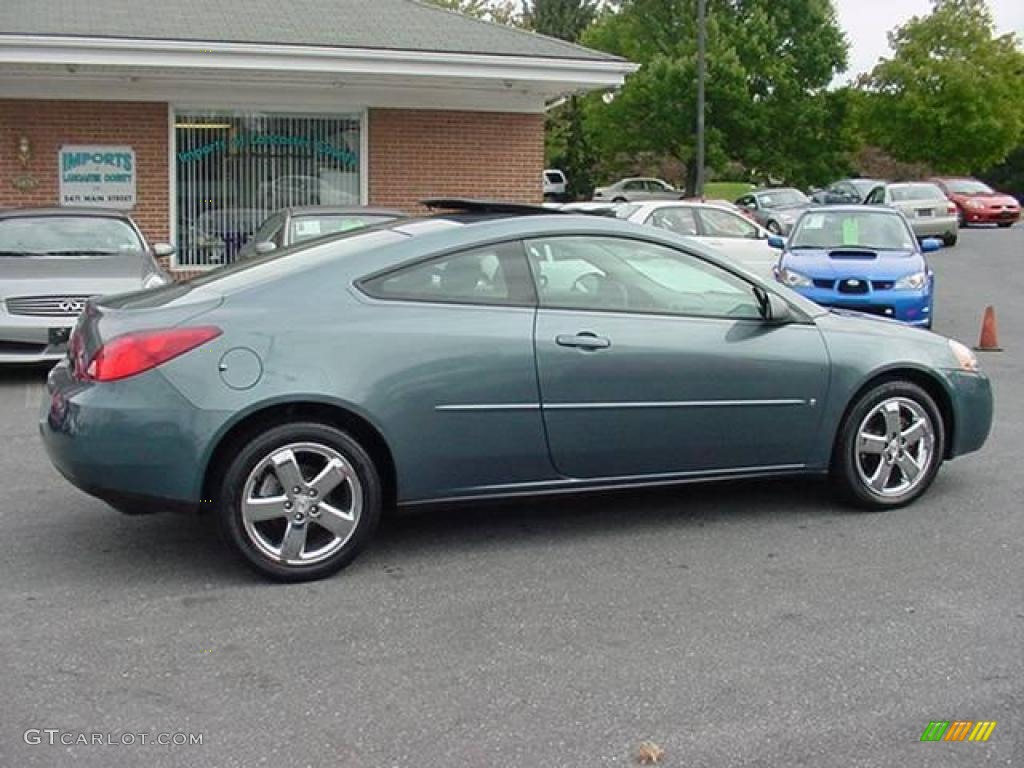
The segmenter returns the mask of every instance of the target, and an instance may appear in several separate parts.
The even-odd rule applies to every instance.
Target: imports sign
[[[60,148],[59,159],[60,185],[60,205],[67,206],[105,207],[128,209],[134,207],[136,200],[136,162],[134,149],[127,146],[66,145]]]

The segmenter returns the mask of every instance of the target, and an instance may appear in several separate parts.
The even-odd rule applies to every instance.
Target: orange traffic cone
[[[985,309],[979,341],[974,350],[983,351],[1002,351],[997,339],[997,325],[994,307],[990,305]]]

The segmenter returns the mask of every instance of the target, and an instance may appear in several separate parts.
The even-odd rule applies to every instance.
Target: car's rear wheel
[[[998,227],[1001,228],[1008,228],[1012,226],[1013,226],[1013,222],[998,222]]]
[[[958,235],[955,233],[948,233],[944,235],[943,234],[942,239],[944,246],[949,247],[955,246],[958,241]]]
[[[223,476],[218,502],[220,527],[227,541],[250,565],[263,574],[279,581],[303,581],[321,578],[333,574],[351,562],[370,539],[379,521],[382,495],[379,476],[369,455],[353,438],[338,429],[314,422],[280,425],[254,437],[240,449]]]
[[[936,404],[927,392],[915,384],[904,381],[888,381],[872,388],[860,397],[844,419],[835,448],[832,471],[840,489],[849,500],[864,508],[883,509],[899,507],[908,504],[925,492],[932,482],[943,460],[945,445],[944,425]]]

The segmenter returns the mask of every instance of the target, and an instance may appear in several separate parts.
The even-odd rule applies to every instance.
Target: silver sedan
[[[877,185],[868,195],[864,201],[866,205],[884,205],[894,208],[904,214],[917,238],[939,237],[947,247],[955,245],[958,239],[959,222],[957,208],[936,184],[925,182],[903,182]]]
[[[661,201],[615,206],[615,216],[632,222],[656,227],[689,237],[715,249],[742,267],[763,277],[774,278],[773,267],[778,261],[778,252],[768,244],[770,232],[742,215],[722,205],[699,202],[679,201]]]
[[[654,178],[625,178],[609,186],[595,188],[593,195],[593,200],[603,202],[633,202],[653,200],[679,200],[685,196],[684,191],[677,189],[670,184],[660,179]]]
[[[89,297],[139,290],[162,285],[170,281],[154,257],[169,256],[174,250],[169,244],[158,244],[151,249],[130,217],[123,213],[91,209],[30,209],[0,211],[0,364],[29,364],[58,360],[64,355],[70,332]]]

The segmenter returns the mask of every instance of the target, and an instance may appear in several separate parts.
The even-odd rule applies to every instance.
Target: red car
[[[1014,197],[996,192],[982,182],[972,178],[933,178],[929,180],[938,185],[957,207],[961,227],[973,224],[994,223],[1001,227],[1010,227],[1021,218],[1021,205]]]

